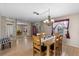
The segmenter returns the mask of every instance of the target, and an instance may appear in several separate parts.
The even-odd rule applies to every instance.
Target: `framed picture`
[[[64,19],[62,20],[56,20],[53,24],[53,32],[57,32],[61,34],[61,35],[65,35],[66,37],[66,38],[70,39],[69,30],[69,19]]]

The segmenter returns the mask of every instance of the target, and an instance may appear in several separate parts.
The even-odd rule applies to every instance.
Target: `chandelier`
[[[49,26],[51,26],[53,24],[54,20],[54,19],[51,18],[50,13],[50,9],[48,9],[49,14],[48,15],[48,19],[44,20],[43,22]]]
[[[51,18],[50,13],[50,9],[48,9],[48,10],[40,14],[42,14],[48,12],[48,14],[47,19],[42,22],[46,24],[49,26],[51,26],[53,23],[54,21],[55,20]],[[40,15],[39,13],[35,12],[33,12],[35,13],[33,14]]]

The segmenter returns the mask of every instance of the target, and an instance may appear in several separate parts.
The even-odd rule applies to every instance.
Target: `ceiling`
[[[49,14],[45,13],[43,14],[38,16],[38,15],[33,14],[34,10],[35,11],[39,13],[41,13],[49,9],[50,7],[50,13],[51,17],[58,17],[66,15],[74,14],[75,13],[79,13],[79,4],[77,3],[0,3],[0,16],[4,16],[16,19],[20,20],[29,21],[37,21],[44,20],[47,16]]]

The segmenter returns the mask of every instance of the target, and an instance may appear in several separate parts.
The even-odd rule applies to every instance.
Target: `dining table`
[[[49,54],[50,46],[50,45],[55,42],[55,37],[53,36],[45,36],[47,37],[42,37],[41,39],[41,43],[44,43],[47,47],[47,56],[51,55]]]

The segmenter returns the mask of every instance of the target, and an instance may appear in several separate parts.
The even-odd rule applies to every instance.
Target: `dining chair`
[[[58,56],[60,56],[62,53],[62,42],[63,36],[58,33],[56,33],[55,36],[54,40],[55,38],[55,42],[50,45],[50,51],[49,49],[50,53],[50,56],[55,56],[53,55]]]
[[[40,36],[32,35],[33,45],[33,55],[36,56],[34,55],[39,56],[45,56],[46,54],[47,47],[46,47],[44,43],[41,43],[41,37]]]
[[[57,37],[56,35],[55,42],[55,56],[61,56],[62,54],[62,45],[63,35],[58,35]]]
[[[49,49],[50,55],[51,56],[55,55],[54,54],[54,44],[53,42],[50,46],[50,51]]]

